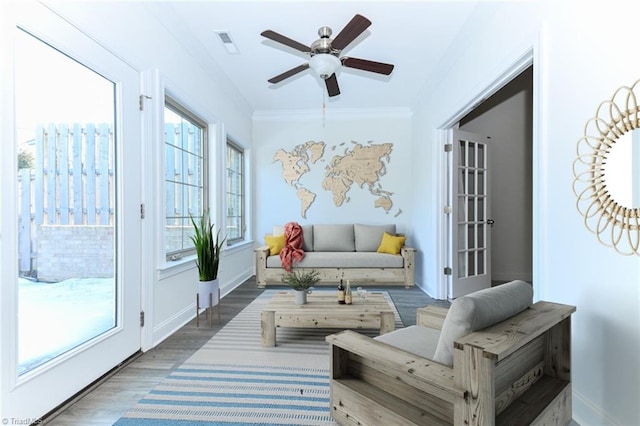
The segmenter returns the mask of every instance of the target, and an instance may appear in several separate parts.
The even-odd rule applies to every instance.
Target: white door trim
[[[450,277],[444,274],[444,269],[448,266],[450,245],[447,239],[446,221],[444,210],[447,203],[447,198],[445,192],[446,178],[445,174],[447,170],[446,163],[448,157],[444,153],[443,146],[452,140],[453,127],[465,116],[481,103],[503,87],[531,65],[538,62],[539,54],[538,49],[540,42],[538,41],[535,45],[526,50],[505,70],[499,71],[488,84],[474,95],[437,128],[438,152],[439,162],[438,166],[440,171],[436,177],[436,184],[438,188],[437,225],[437,232],[439,239],[437,258],[439,263],[439,268],[436,299],[450,299]],[[539,196],[536,184],[540,171],[538,158],[540,154],[539,141],[540,127],[540,114],[538,110],[538,101],[540,94],[540,64],[534,66],[533,97],[534,106],[533,129],[533,196],[534,200],[533,209],[533,227],[535,235],[538,222]],[[538,267],[537,262],[539,250],[537,240],[533,238],[533,266],[534,294]]]
[[[116,362],[121,361],[139,349],[140,335],[137,319],[140,308],[139,288],[124,295],[124,276],[138,284],[140,267],[135,257],[126,256],[120,249],[116,252],[118,293],[117,326],[100,336],[21,376],[17,375],[17,275],[17,217],[10,209],[0,214],[0,250],[4,259],[2,268],[3,284],[0,288],[0,310],[2,317],[0,332],[0,418],[29,419],[34,422],[40,417],[115,366]],[[116,99],[119,128],[117,139],[122,146],[124,139],[135,140],[139,138],[139,120],[137,102],[139,87],[139,72],[116,57],[106,56],[93,39],[41,3],[25,3],[11,15],[5,34],[11,35],[2,46],[2,58],[11,61],[13,33],[18,25],[45,42],[49,43],[90,69],[97,70],[106,78],[115,82]],[[127,235],[127,247],[134,253],[140,253],[140,225],[136,221],[135,214],[141,186],[140,176],[131,174],[121,175],[123,170],[138,170],[131,165],[140,165],[141,153],[134,150],[124,152],[121,148],[116,152],[118,168],[117,194],[119,199],[117,237],[119,249]],[[15,144],[11,143],[6,156],[1,158],[3,182],[0,200],[13,206],[16,193],[16,174],[4,170],[16,170]],[[10,140],[14,140],[14,106],[5,104],[3,95],[2,107],[1,132]],[[2,88],[13,94],[13,79],[2,78]],[[124,190],[125,180],[129,190],[127,194]],[[127,124],[122,124],[123,117],[127,117]],[[53,386],[43,386],[45,380]]]

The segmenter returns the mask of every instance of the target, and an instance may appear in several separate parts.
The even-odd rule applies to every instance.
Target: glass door
[[[18,192],[20,210],[18,214],[19,267],[18,286],[18,374],[22,375],[114,328],[117,324],[116,313],[116,268],[115,255],[116,206],[115,187],[115,83],[100,75],[23,31],[18,31],[16,38],[16,75],[15,82],[17,146],[18,150]],[[73,84],[59,84],[63,80]]]
[[[453,194],[452,229],[453,235],[452,242],[453,272],[451,297],[456,298],[472,292],[491,286],[491,270],[490,227],[492,222],[489,218],[490,213],[488,169],[488,143],[481,142],[484,137],[455,129],[453,133],[453,154],[452,189]]]
[[[14,280],[17,309],[12,329],[10,388],[6,400],[4,417],[37,419],[140,349],[140,219],[139,214],[140,186],[140,117],[137,109],[138,73],[89,41],[77,30],[73,42],[68,38],[56,45],[58,30],[70,31],[67,24],[52,16],[38,23],[37,29],[44,37],[32,35],[27,25],[14,31],[14,50],[15,144],[18,168],[15,182],[17,199],[17,275]]]

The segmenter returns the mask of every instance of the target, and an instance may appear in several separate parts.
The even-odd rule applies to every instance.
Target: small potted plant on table
[[[285,272],[281,279],[282,283],[289,285],[295,292],[295,296],[296,304],[307,304],[307,295],[310,288],[320,280],[318,271],[314,270],[305,271],[293,269],[289,272]]]

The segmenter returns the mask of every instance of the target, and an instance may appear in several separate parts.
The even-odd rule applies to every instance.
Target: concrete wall
[[[40,281],[49,281],[56,282],[71,278],[83,278],[87,277],[104,278],[114,277],[114,226],[39,225],[38,230],[38,245],[37,276]]]

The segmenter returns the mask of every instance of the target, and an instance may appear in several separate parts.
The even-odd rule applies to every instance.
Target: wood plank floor
[[[251,278],[221,299],[221,318],[217,319],[217,311],[213,328],[206,321],[204,315],[201,316],[200,327],[196,327],[195,319],[190,322],[153,349],[139,356],[109,377],[63,407],[44,421],[45,424],[65,426],[80,425],[111,425],[116,421],[131,407],[195,352],[264,290],[256,287],[255,278]],[[381,289],[389,292],[405,325],[415,324],[416,308],[430,304],[448,305],[447,302],[434,300],[417,288],[407,289],[400,287],[386,287],[382,286],[368,289]]]

